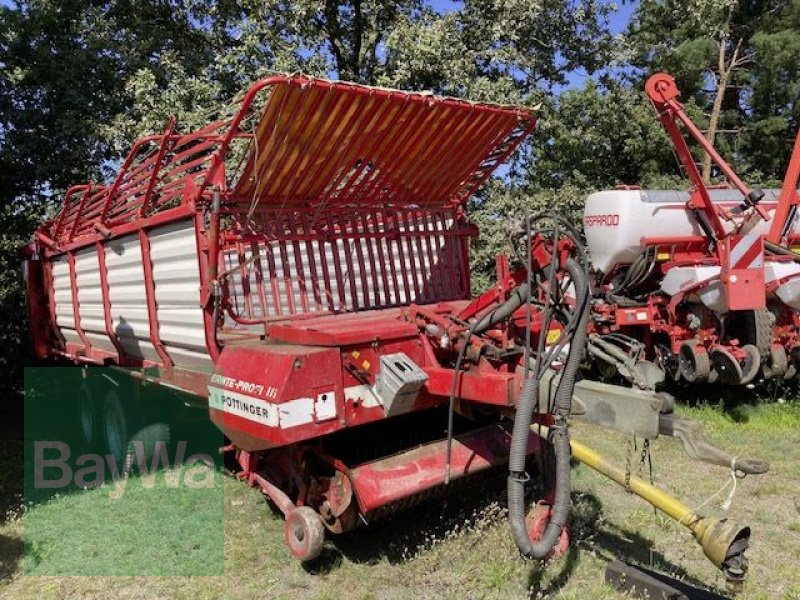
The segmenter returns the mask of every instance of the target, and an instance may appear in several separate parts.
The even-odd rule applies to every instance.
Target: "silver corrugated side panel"
[[[77,333],[75,326],[69,264],[66,257],[62,256],[54,259],[52,264],[53,284],[53,290],[55,302],[56,324],[65,340],[71,342],[82,344],[82,341]]]
[[[204,368],[212,365],[207,351],[202,310],[200,303],[200,277],[194,224],[190,219],[169,224],[153,229],[149,235],[151,256],[160,338],[175,365],[187,368]]]
[[[90,344],[94,347],[116,353],[115,347],[106,333],[103,303],[98,257],[95,247],[90,247],[75,253],[75,262],[77,293],[79,302],[80,323]]]
[[[105,246],[108,285],[112,320],[114,329],[126,353],[131,356],[156,362],[160,360],[158,355],[150,340],[149,325],[142,259],[139,237],[138,233],[107,242]]]

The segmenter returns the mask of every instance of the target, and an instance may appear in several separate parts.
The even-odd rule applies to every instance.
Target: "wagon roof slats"
[[[255,203],[288,207],[319,204],[393,203],[427,205],[466,200],[533,129],[536,119],[532,110],[480,103],[299,76],[292,76],[274,87],[254,132],[255,140],[245,167],[234,189],[233,197],[243,204]]]
[[[173,207],[190,210],[210,198],[212,184],[224,190],[226,203],[240,209],[354,205],[433,206],[464,202],[531,132],[537,120],[533,109],[488,104],[307,77],[299,74],[269,77],[254,84],[214,121],[194,132],[177,133],[172,118],[163,133],[137,139],[114,181],[105,186],[76,185],[66,193],[60,216],[41,227],[41,233],[61,244],[82,240],[88,243],[100,232],[142,220]],[[222,182],[220,165],[224,164],[227,186]]]

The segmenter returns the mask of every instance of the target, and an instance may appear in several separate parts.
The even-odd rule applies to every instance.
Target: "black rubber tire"
[[[711,370],[711,362],[706,352],[695,352],[696,341],[687,341],[680,346],[679,353],[679,366],[682,378],[689,383],[698,383],[707,381]]]
[[[715,371],[718,375],[720,382],[727,385],[739,385],[742,381],[742,370],[741,366],[735,357],[726,349],[720,346],[714,349],[711,353]]]
[[[769,309],[753,310],[753,317],[755,337],[753,344],[762,356],[769,356],[770,348],[773,338],[773,330],[775,321],[775,317]]]
[[[783,346],[775,345],[771,345],[769,351],[769,358],[762,366],[762,372],[765,379],[779,378],[783,379],[789,366],[787,354]]]
[[[99,452],[103,446],[102,415],[102,396],[103,388],[97,380],[86,378],[79,387],[77,406],[79,439],[83,452]]]
[[[741,347],[747,356],[745,363],[742,367],[742,376],[741,383],[744,385],[755,379],[761,369],[761,354],[756,346],[748,344]]]
[[[138,460],[143,459],[149,469],[156,452],[162,446],[168,446],[170,439],[170,431],[168,423],[160,422],[147,423],[144,418],[142,408],[126,387],[109,384],[104,397],[103,406],[103,430],[106,453],[112,456],[116,462],[119,476],[127,477],[137,466]],[[137,448],[141,448],[138,457]]]

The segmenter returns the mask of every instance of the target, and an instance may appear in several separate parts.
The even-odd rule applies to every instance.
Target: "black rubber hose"
[[[570,411],[573,390],[585,345],[588,314],[588,281],[585,271],[577,261],[568,258],[566,267],[576,292],[578,320],[575,324],[570,349],[556,393],[554,405],[555,423],[550,429],[549,441],[553,447],[555,455],[555,494],[550,519],[540,539],[536,541],[530,539],[525,523],[524,485],[527,479],[525,466],[530,428],[538,402],[539,392],[539,381],[536,377],[524,380],[516,413],[512,435],[509,463],[508,492],[509,519],[513,537],[522,555],[528,558],[540,560],[546,558],[558,540],[569,516],[571,488],[569,435],[566,418]]]
[[[482,333],[497,324],[507,319],[528,300],[530,287],[526,282],[513,289],[509,297],[504,303],[475,323],[470,328],[471,335],[476,335]]]
[[[481,319],[472,323],[464,336],[463,343],[455,362],[454,373],[451,385],[448,408],[445,484],[449,484],[454,420],[456,389],[462,363],[465,357],[471,337],[487,330],[494,325],[503,321],[509,317],[529,298],[528,293],[531,286],[525,283],[514,290],[506,301]]]

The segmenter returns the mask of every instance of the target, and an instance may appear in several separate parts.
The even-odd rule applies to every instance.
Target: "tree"
[[[609,61],[614,43],[606,25],[610,7],[599,0],[467,0],[445,15],[423,0],[69,0],[17,0],[12,8],[0,6],[0,199],[9,210],[2,216],[16,234],[0,250],[0,262],[18,264],[16,249],[46,210],[55,211],[61,193],[72,183],[108,179],[136,137],[162,129],[169,114],[177,114],[182,131],[199,126],[243,87],[270,72],[303,70],[310,74],[507,103],[538,102],[554,85],[565,84],[567,72],[580,67],[592,72]],[[4,281],[14,303],[22,298],[18,283]],[[495,183],[493,189],[504,190],[505,182]],[[522,153],[521,166],[531,153]]]
[[[614,46],[608,27],[609,6],[595,0],[580,2],[558,2],[522,0],[465,0],[462,9],[441,16],[428,8],[418,16],[400,23],[386,41],[386,58],[379,83],[405,88],[422,89],[479,100],[503,102],[537,102],[556,85],[566,84],[566,74],[580,67],[592,72],[608,63]]]
[[[602,83],[589,78],[582,89],[569,90],[544,105],[540,122],[535,133],[531,160],[527,164],[526,181],[533,189],[558,189],[565,185],[588,189],[608,188],[619,184],[640,185],[656,174],[680,174],[667,136],[658,122],[648,100],[643,92],[606,77]]]
[[[643,0],[637,9],[627,35],[632,63],[647,73],[662,69],[675,76],[685,99],[694,99],[707,115],[706,137],[735,162],[740,169],[760,177],[779,177],[789,151],[786,142],[798,122],[797,94],[790,96],[800,82],[796,60],[800,30],[800,8],[796,2],[785,1],[772,3],[740,0]],[[708,181],[711,173],[710,159],[704,158],[703,175]],[[723,131],[733,134],[719,138]]]

